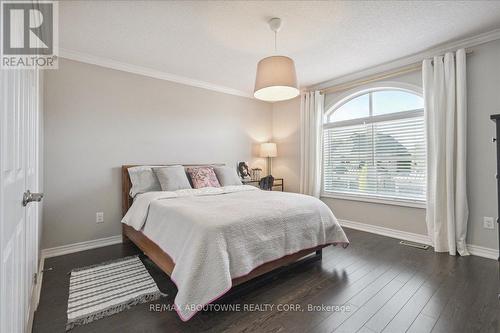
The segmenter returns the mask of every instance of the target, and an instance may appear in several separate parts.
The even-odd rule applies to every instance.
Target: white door
[[[38,70],[22,69],[18,70],[0,70],[0,332],[22,332],[26,331],[34,285],[34,275],[37,271],[38,263],[38,224],[39,216],[37,204],[32,202],[23,205],[23,195],[28,189],[36,193],[39,189],[39,135],[40,131],[39,84],[39,74]]]

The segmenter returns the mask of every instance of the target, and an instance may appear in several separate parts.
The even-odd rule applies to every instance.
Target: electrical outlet
[[[483,220],[483,227],[487,229],[494,229],[494,218],[492,217],[484,217]]]
[[[96,215],[96,223],[104,223],[104,213],[102,212],[97,212]]]

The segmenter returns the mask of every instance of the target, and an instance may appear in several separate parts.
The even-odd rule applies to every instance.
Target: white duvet
[[[170,277],[179,289],[175,299],[175,307],[181,319],[185,321],[191,318],[202,306],[214,301],[228,291],[232,285],[232,279],[246,275],[262,264],[305,249],[325,244],[348,244],[348,240],[330,209],[321,201],[313,197],[294,193],[263,191],[248,185],[215,188],[193,189],[170,192],[151,192],[139,195],[136,199],[122,221],[143,233],[169,255],[176,264]]]

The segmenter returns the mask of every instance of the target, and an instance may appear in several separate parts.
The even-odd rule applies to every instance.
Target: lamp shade
[[[262,143],[260,147],[260,156],[263,157],[276,157],[277,155],[277,148],[276,143]]]
[[[291,58],[284,56],[271,56],[260,60],[257,66],[256,80],[255,82],[254,97],[261,100],[273,102],[277,101],[281,101],[293,98],[299,95],[299,90],[297,86],[297,80],[294,62]]]

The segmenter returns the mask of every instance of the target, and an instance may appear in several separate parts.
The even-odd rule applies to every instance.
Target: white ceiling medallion
[[[298,87],[294,61],[289,57],[278,55],[274,55],[263,59],[258,62],[255,84],[254,97],[261,100],[272,102],[288,100],[299,95],[299,91]],[[281,27],[281,18],[274,18],[269,21],[270,29],[275,33],[275,54],[277,50],[277,34]]]

